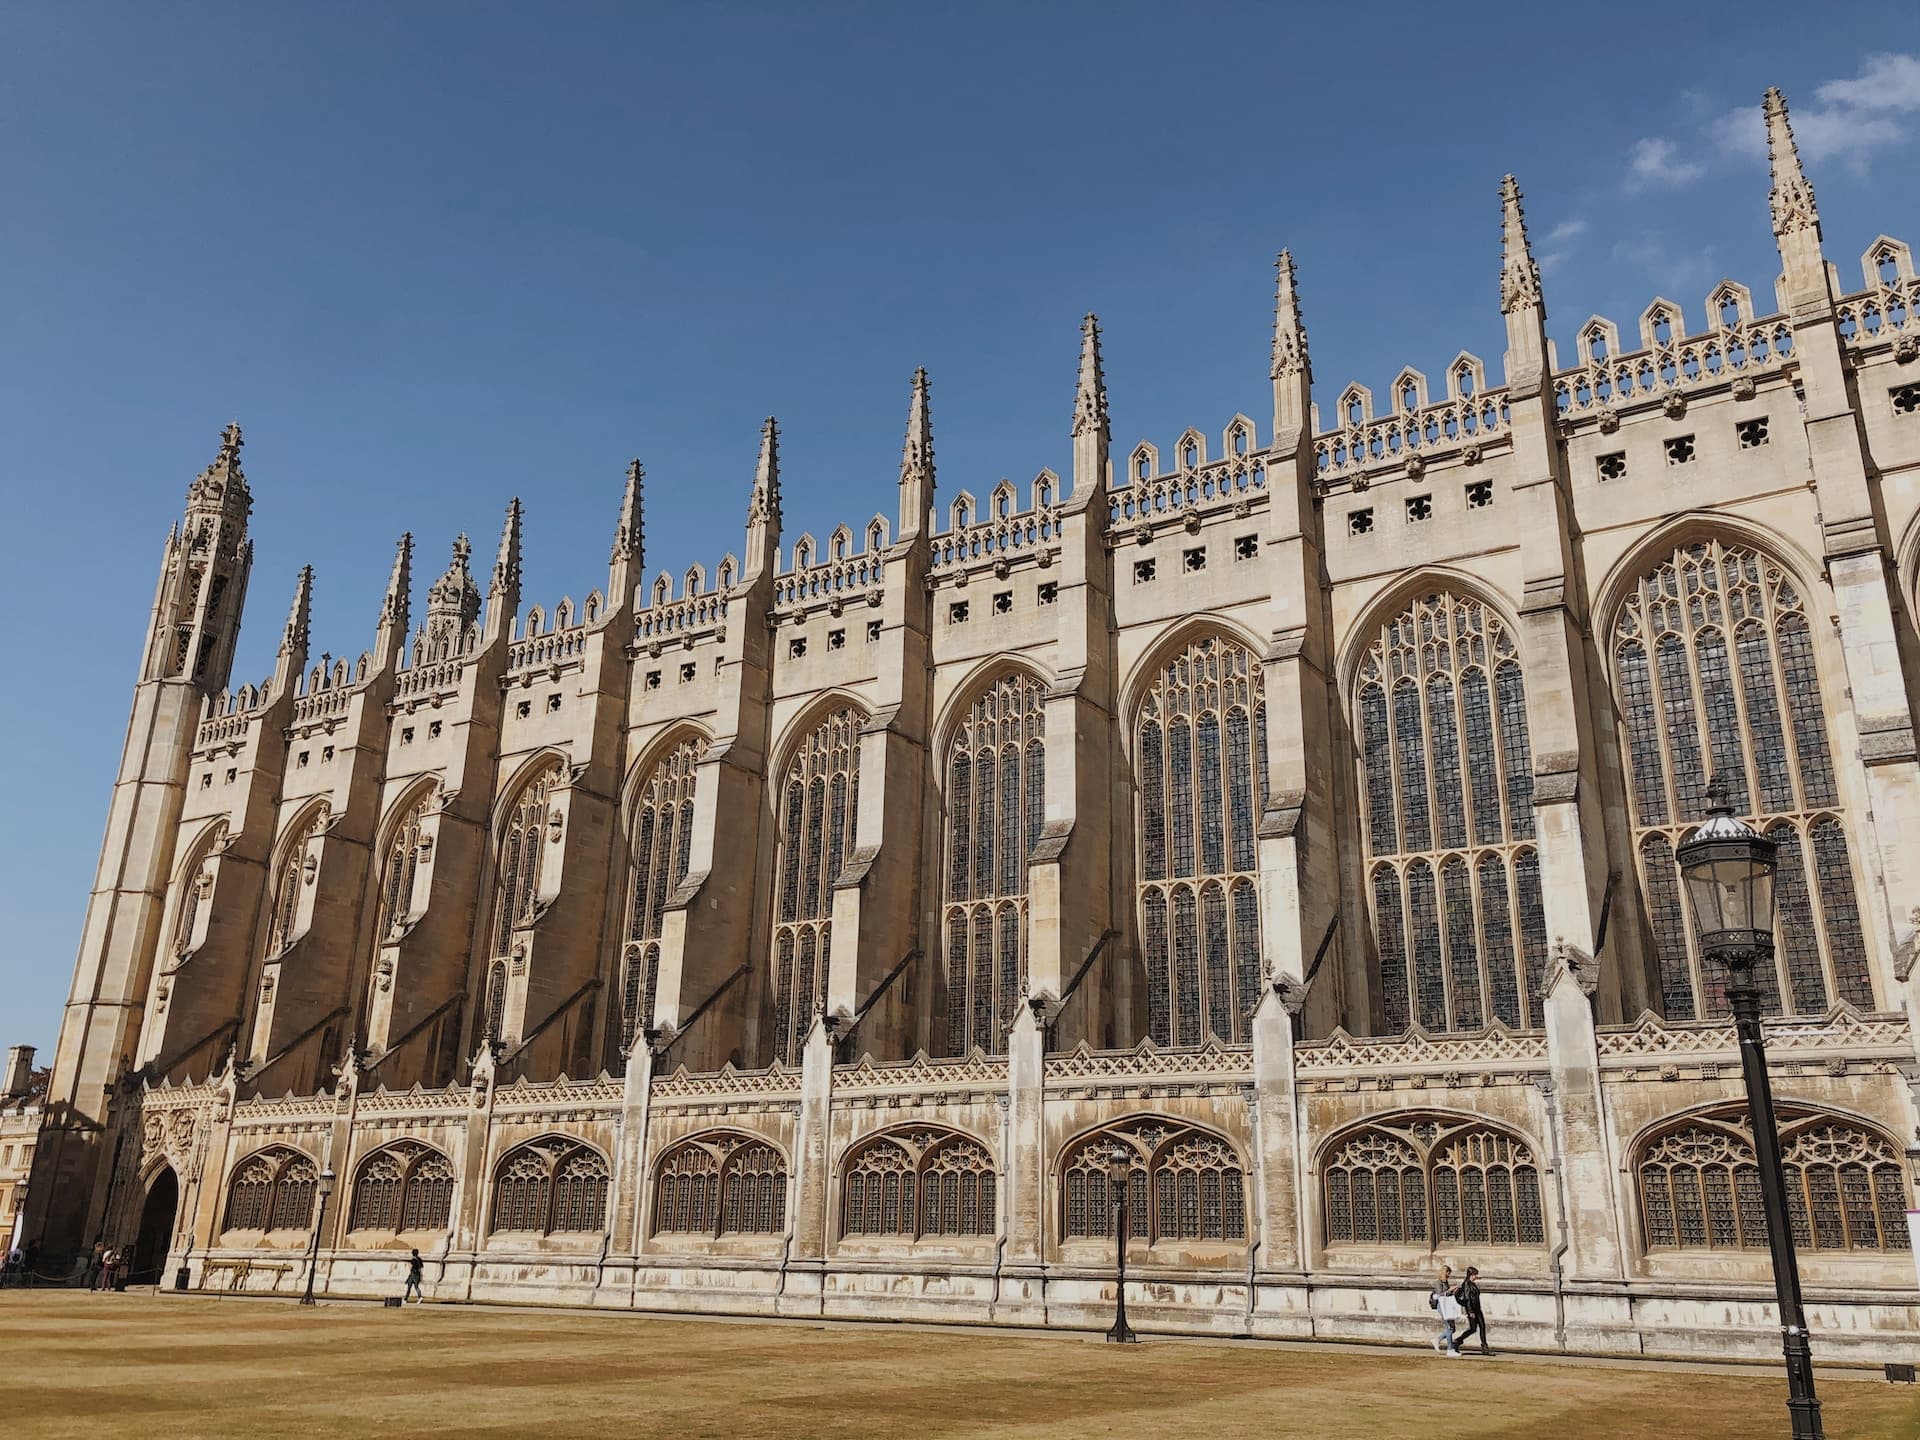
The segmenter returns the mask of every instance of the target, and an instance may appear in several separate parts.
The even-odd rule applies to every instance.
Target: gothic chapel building
[[[1793,1224],[1821,1355],[1893,1356],[1920,1325],[1906,1213],[1915,1201],[1919,930],[1920,285],[1906,244],[1874,239],[1856,281],[1830,262],[1778,92],[1767,95],[1780,275],[1766,298],[1728,280],[1691,306],[1657,298],[1626,332],[1596,316],[1556,352],[1513,178],[1502,185],[1504,356],[1313,396],[1293,259],[1278,259],[1271,413],[1112,454],[1098,324],[1083,326],[1069,471],[936,498],[928,379],[915,374],[896,506],[820,538],[783,536],[778,430],[765,424],[739,554],[644,576],[641,466],[629,468],[605,586],[548,608],[523,603],[517,500],[489,564],[460,539],[417,610],[406,536],[364,655],[314,661],[303,571],[270,678],[234,686],[229,673],[249,575],[251,490],[230,428],[170,536],[36,1155],[26,1231],[55,1256],[108,1238],[168,1285],[291,1292],[317,1225],[319,1284],[333,1294],[391,1292],[416,1245],[435,1296],[769,1314],[1102,1324],[1113,1300],[1109,1162],[1130,1158],[1132,1306],[1146,1328],[1271,1336],[1423,1337],[1434,1264],[1479,1264],[1516,1346],[1664,1352],[1778,1344],[1756,1168],[1725,997],[1697,950],[1674,857],[1716,772],[1780,850],[1778,963],[1766,983]]]

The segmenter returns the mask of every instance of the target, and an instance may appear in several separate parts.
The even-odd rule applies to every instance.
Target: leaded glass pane
[[[1167,901],[1164,893],[1151,889],[1142,896],[1143,940],[1147,973],[1148,1029],[1150,1038],[1159,1046],[1171,1045]]]
[[[1418,1022],[1424,1029],[1443,1032],[1447,1024],[1445,984],[1434,877],[1425,861],[1416,861],[1407,871],[1409,934]]]
[[[1812,910],[1805,859],[1799,831],[1791,822],[1782,821],[1768,828],[1765,834],[1776,844],[1776,921],[1777,959],[1784,962],[1793,1012],[1803,1014],[1822,1014],[1827,1010],[1827,988],[1819,944],[1819,929]],[[1765,1013],[1778,1014],[1782,1011],[1778,976],[1773,963],[1754,967],[1762,988],[1762,1002]]]
[[[1455,716],[1453,685],[1449,676],[1441,674],[1429,681],[1426,692],[1428,731],[1430,740],[1435,812],[1436,843],[1442,848],[1459,848],[1467,843],[1467,821],[1463,791],[1459,736]]]
[[[1374,872],[1373,883],[1375,933],[1380,956],[1381,998],[1384,1025],[1387,1033],[1396,1035],[1407,1029],[1410,1022],[1407,955],[1402,910],[1402,895],[1399,877],[1391,867],[1382,865]]]
[[[1683,914],[1678,874],[1671,843],[1664,834],[1651,834],[1641,845],[1642,882],[1660,970],[1665,1017],[1670,1020],[1690,1020],[1696,1018],[1696,1001],[1688,950],[1687,923]]]
[[[1544,1025],[1545,976],[1547,953],[1546,927],[1537,851],[1527,850],[1518,853],[1514,861],[1514,875],[1524,976],[1529,996],[1529,1020],[1536,1028]]]
[[[1873,995],[1845,833],[1839,821],[1829,818],[1816,821],[1810,831],[1816,872],[1835,978],[1840,998],[1863,1009],[1873,1008]]]
[[[1140,788],[1142,807],[1141,830],[1141,853],[1142,879],[1157,880],[1166,877],[1165,839],[1166,799],[1162,760],[1162,732],[1157,722],[1147,721],[1140,730]]]
[[[1177,1024],[1177,1043],[1183,1046],[1194,1046],[1200,1043],[1203,1016],[1201,987],[1200,951],[1195,896],[1190,888],[1183,886],[1174,891],[1171,933],[1175,989],[1174,1011]]]
[[[1675,634],[1664,635],[1656,646],[1656,660],[1666,737],[1666,755],[1671,767],[1677,812],[1680,817],[1704,816],[1707,779],[1700,750],[1693,684],[1688,664],[1685,643]]]
[[[1792,780],[1779,705],[1778,682],[1774,672],[1771,647],[1765,627],[1755,622],[1742,625],[1736,633],[1735,648],[1740,671],[1753,758],[1757,771],[1760,806],[1767,812],[1789,811],[1795,808]]]
[[[1495,748],[1488,681],[1483,670],[1476,669],[1466,672],[1460,680],[1459,691],[1463,725],[1462,742],[1469,779],[1473,816],[1473,838],[1480,844],[1500,844],[1506,837],[1500,798],[1501,755]]]
[[[1418,688],[1409,682],[1395,688],[1393,699],[1393,717],[1395,748],[1399,764],[1399,796],[1402,813],[1405,850],[1419,852],[1430,850],[1432,844],[1424,738],[1422,733],[1420,694]]]
[[[1509,839],[1519,840],[1533,838],[1534,824],[1532,766],[1524,684],[1519,665],[1509,661],[1498,666],[1495,679],[1509,822]]]
[[[1804,805],[1808,809],[1837,804],[1834,777],[1810,632],[1803,614],[1783,615],[1777,626],[1780,662],[1794,734]]]
[[[1235,1010],[1235,988],[1232,975],[1226,896],[1219,884],[1206,886],[1202,896],[1202,935],[1208,1027],[1212,1035],[1230,1044],[1238,1038]]]
[[[1226,731],[1227,769],[1227,812],[1229,835],[1229,863],[1233,871],[1250,872],[1256,868],[1257,815],[1254,804],[1251,741],[1246,713],[1237,707],[1228,715]]]
[[[1695,637],[1695,655],[1706,720],[1706,746],[1709,757],[1709,774],[1719,776],[1728,787],[1729,799],[1736,815],[1750,811],[1747,772],[1733,683],[1724,636],[1715,629],[1703,629]]]
[[[1658,730],[1649,669],[1645,648],[1637,639],[1622,645],[1617,655],[1621,710],[1628,737],[1636,817],[1641,825],[1664,824],[1668,817],[1664,751]]]
[[[1522,1024],[1518,965],[1513,946],[1508,875],[1499,855],[1483,856],[1478,865],[1478,877],[1481,911],[1484,923],[1484,961],[1489,984],[1493,1017],[1511,1028],[1520,1028]]]
[[[1446,942],[1452,982],[1452,1026],[1459,1029],[1476,1029],[1485,1024],[1480,991],[1481,973],[1474,931],[1475,914],[1471,880],[1466,863],[1456,857],[1442,865],[1442,879]]]
[[[1263,964],[1261,949],[1259,908],[1256,889],[1250,881],[1242,880],[1235,883],[1231,894],[1232,912],[1232,948],[1237,1000],[1236,1027],[1244,1026],[1260,996]]]
[[[1193,765],[1191,728],[1184,719],[1175,719],[1168,725],[1170,796],[1168,817],[1169,827],[1169,863],[1171,876],[1187,877],[1195,874],[1195,855],[1193,825]]]

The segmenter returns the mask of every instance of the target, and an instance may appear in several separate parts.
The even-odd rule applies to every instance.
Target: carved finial
[[[1302,318],[1297,288],[1294,262],[1289,249],[1282,249],[1276,260],[1276,289],[1274,330],[1270,378],[1278,380],[1299,375],[1309,367],[1308,337]]]
[[[900,474],[900,484],[904,486],[916,482],[924,482],[930,494],[934,484],[933,444],[930,419],[928,375],[923,366],[914,372],[909,414]]]
[[[638,458],[631,460],[627,468],[625,488],[619,514],[611,562],[616,564],[624,560],[631,561],[636,572],[644,567],[644,520],[643,497],[644,467]]]
[[[460,635],[478,617],[481,597],[469,570],[471,546],[468,536],[462,532],[454,541],[449,567],[429,590],[427,606],[428,627],[438,639]]]
[[[240,452],[244,444],[241,428],[236,418],[223,428],[220,446],[215,463],[234,475],[240,474]]]
[[[520,500],[516,496],[508,505],[495,565],[491,579],[490,594],[501,594],[510,590],[517,593],[521,577],[521,527],[522,509]]]
[[[779,481],[778,448],[779,433],[776,419],[770,415],[763,423],[760,447],[748,518],[750,523],[769,522],[777,526],[780,520],[781,500]]]
[[[1820,234],[1818,214],[1813,189],[1802,170],[1783,95],[1777,87],[1770,87],[1765,93],[1763,104],[1772,179],[1770,203],[1774,233],[1777,237],[1812,229],[1817,240]]]
[[[1105,431],[1109,424],[1108,398],[1104,378],[1100,342],[1100,326],[1096,315],[1089,313],[1083,318],[1082,329],[1083,341],[1081,350],[1072,429],[1072,434],[1077,437],[1091,431]]]
[[[409,531],[400,538],[380,614],[380,623],[393,625],[398,631],[404,631],[408,623],[410,610],[411,560],[413,545],[412,537]]]
[[[304,657],[309,642],[311,613],[312,566],[307,565],[299,573],[280,649],[282,654],[296,654]]]
[[[1532,253],[1521,201],[1522,195],[1514,176],[1509,174],[1503,177],[1501,188],[1503,208],[1503,259],[1501,279],[1501,305],[1503,313],[1510,314],[1521,307],[1541,305],[1541,282],[1539,268]]]
[[[230,511],[244,519],[251,506],[250,496],[242,467],[240,453],[244,442],[236,420],[223,429],[214,460],[196,479],[189,488],[188,501],[190,508]]]

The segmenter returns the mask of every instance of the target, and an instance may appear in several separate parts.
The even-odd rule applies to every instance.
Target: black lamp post
[[[1725,993],[1735,1019],[1782,1326],[1789,1388],[1788,1406],[1794,1440],[1818,1440],[1823,1434],[1789,1215],[1776,1120],[1767,1067],[1756,970],[1772,960],[1774,948],[1776,844],[1734,816],[1724,784],[1716,776],[1708,788],[1709,817],[1676,852],[1691,900],[1692,918],[1702,955],[1725,970]]]
[[[1110,1343],[1138,1343],[1138,1337],[1128,1324],[1125,1307],[1126,1251],[1129,1232],[1129,1213],[1128,1200],[1129,1182],[1133,1168],[1133,1156],[1126,1146],[1117,1142],[1111,1153],[1107,1169],[1109,1187],[1115,1202],[1116,1263],[1116,1317],[1105,1338]]]
[[[322,1170],[317,1183],[318,1204],[310,1246],[305,1290],[300,1304],[310,1306],[316,1304],[314,1289],[318,1244],[323,1227],[329,1198],[332,1192],[336,1175],[328,1163]]]

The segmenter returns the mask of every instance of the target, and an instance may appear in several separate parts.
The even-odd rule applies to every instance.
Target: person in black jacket
[[[423,1260],[418,1249],[414,1248],[411,1252],[402,1300],[404,1304],[409,1297],[416,1303],[423,1303]]]
[[[1484,1355],[1492,1354],[1489,1346],[1481,1292],[1477,1278],[1479,1272],[1476,1266],[1468,1266],[1465,1277],[1456,1290],[1456,1297],[1469,1323],[1455,1341],[1463,1349],[1467,1339],[1478,1332],[1480,1339],[1480,1352]]]

